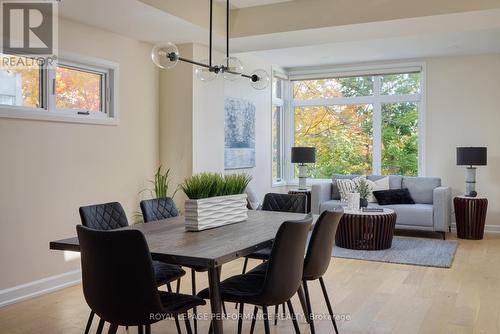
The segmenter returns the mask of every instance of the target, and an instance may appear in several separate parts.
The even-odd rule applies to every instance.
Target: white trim
[[[114,62],[60,50],[59,56],[62,66],[66,65],[97,72],[104,75],[103,82],[103,89],[104,101],[102,101],[102,106],[105,112],[83,115],[77,114],[78,110],[63,110],[55,108],[55,99],[53,90],[54,68],[42,69],[41,81],[43,89],[41,99],[44,103],[43,108],[33,108],[14,106],[0,105],[0,118],[24,119],[33,120],[63,122],[86,124],[115,125],[119,124],[118,100],[119,100],[118,88],[119,82],[119,64]]]
[[[57,275],[52,276],[20,285],[11,288],[0,290],[0,307],[23,301],[29,299],[58,290],[78,284],[81,282],[81,269],[76,270]]]
[[[486,224],[485,227],[484,232],[487,233],[496,234],[500,234],[500,225],[490,225]],[[452,232],[456,232],[456,223],[452,223],[451,226],[451,228]]]

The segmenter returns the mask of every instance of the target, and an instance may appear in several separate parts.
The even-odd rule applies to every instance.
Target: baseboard
[[[3,290],[0,290],[0,307],[6,306],[58,290],[81,283],[81,269],[76,270],[38,280]]]
[[[485,225],[485,229],[484,232],[487,233],[494,233],[492,234],[500,233],[500,225]],[[456,231],[456,224],[454,223],[453,222],[451,226],[452,230],[452,231]]]

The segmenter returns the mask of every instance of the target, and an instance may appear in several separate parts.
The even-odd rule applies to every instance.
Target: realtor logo
[[[58,17],[55,15],[55,3],[46,1],[32,1],[28,2],[22,1],[2,1],[1,5],[2,15],[2,53],[7,54],[47,56],[53,55],[55,50],[55,43],[57,39],[55,35],[56,29],[55,21]]]

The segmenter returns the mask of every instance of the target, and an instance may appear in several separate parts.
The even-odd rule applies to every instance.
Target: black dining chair
[[[128,221],[125,213],[120,203],[116,202],[109,203],[93,205],[78,208],[83,226],[93,229],[102,231],[111,230],[128,226]],[[159,261],[153,261],[153,267],[157,286],[167,285],[168,291],[172,291],[170,283],[176,280],[178,280],[185,275],[185,271],[179,266],[161,262]],[[94,312],[91,311],[86,325],[85,334],[88,334],[94,317]],[[102,328],[105,322],[101,319],[98,328]],[[180,326],[176,318],[176,323],[179,334],[180,332]]]
[[[170,197],[160,198],[140,201],[140,205],[143,217],[145,223],[166,219],[178,216],[178,211],[174,201]],[[191,275],[192,291],[193,295],[196,295],[196,272],[205,272],[209,269],[205,267],[191,267]],[[195,334],[198,332],[197,320],[195,315],[193,319],[194,330]],[[197,311],[196,306],[193,311],[196,314]],[[179,287],[177,285],[177,293]],[[179,279],[178,283],[181,281]]]
[[[261,210],[268,211],[273,211],[297,213],[306,213],[307,207],[307,197],[303,194],[289,194],[273,193],[269,193],[265,195]],[[271,252],[272,247],[268,247],[253,253],[245,257],[245,260],[242,273],[244,274],[246,271],[248,263],[248,259],[255,259],[264,261],[268,260]]]
[[[304,261],[304,253],[309,230],[312,222],[312,217],[309,216],[302,220],[284,222],[280,227],[276,236],[265,273],[248,273],[231,277],[220,283],[221,300],[240,304],[239,311],[238,334],[241,334],[244,308],[244,304],[255,305],[253,314],[255,319],[258,310],[258,306],[262,307],[265,333],[270,334],[268,306],[277,305],[287,303],[296,333],[300,333],[290,298],[297,292],[301,283]],[[209,289],[204,289],[197,295],[205,299],[209,299]],[[250,331],[254,331],[254,322]]]
[[[308,286],[307,282],[312,281],[319,280],[328,310],[336,333],[338,334],[338,330],[337,326],[323,277],[327,270],[331,261],[336,232],[343,213],[337,212],[324,211],[320,216],[314,226],[308,246],[304,262],[304,268],[302,280],[302,286],[298,291],[301,302],[305,304],[304,312],[306,313],[306,318],[310,326],[311,333],[315,334],[315,329],[313,320],[313,316]],[[267,269],[268,264],[264,263],[249,271],[249,274],[263,274]]]
[[[157,285],[152,259],[144,236],[139,230],[97,230],[78,225],[77,230],[81,253],[82,283],[85,300],[92,310],[96,314],[103,320],[110,323],[108,334],[115,334],[119,326],[138,326],[141,334],[144,326],[146,334],[151,334],[151,324],[164,319],[168,316],[177,318],[182,314],[186,315],[189,310],[196,306],[204,305],[206,301],[195,296],[159,291]],[[187,333],[192,333],[187,316],[185,316],[185,322]],[[99,327],[97,334],[101,334],[103,328]]]

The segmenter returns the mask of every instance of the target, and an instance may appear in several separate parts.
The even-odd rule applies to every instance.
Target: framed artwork
[[[251,168],[255,167],[255,105],[249,100],[239,98],[225,97],[225,170]]]

